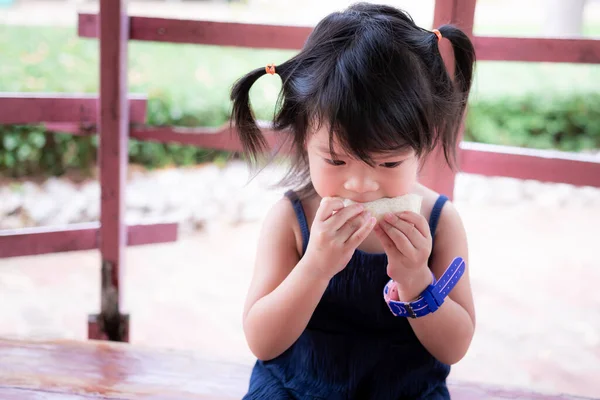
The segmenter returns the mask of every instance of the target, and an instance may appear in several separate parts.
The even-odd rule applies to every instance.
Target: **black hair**
[[[297,55],[275,67],[282,80],[282,86],[272,128],[290,141],[293,160],[291,168],[283,184],[295,184],[301,193],[312,192],[305,144],[310,132],[324,124],[330,128],[330,148],[335,137],[346,152],[370,164],[370,154],[412,148],[419,157],[428,154],[438,145],[442,145],[446,161],[452,168],[455,164],[457,139],[472,80],[475,55],[473,46],[467,35],[455,26],[445,25],[438,28],[442,36],[452,44],[455,62],[455,77],[450,77],[442,59],[436,34],[417,26],[407,13],[390,6],[358,3],[343,11],[330,14],[318,23]],[[265,138],[258,127],[249,103],[249,90],[256,80],[266,73],[265,66],[250,72],[235,83],[230,94],[233,104],[232,119],[244,150],[255,164],[268,147]]]

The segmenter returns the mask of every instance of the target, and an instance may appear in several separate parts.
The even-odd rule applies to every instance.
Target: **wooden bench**
[[[104,399],[198,399],[227,400],[240,399],[246,391],[251,367],[213,361],[208,361],[191,352],[173,351],[134,346],[129,344],[99,341],[61,341],[43,342],[0,340],[0,400],[30,400],[37,399],[59,400]],[[569,396],[551,396],[471,384],[450,383],[452,398],[460,400],[494,400],[505,399],[556,400],[569,400],[582,399]]]

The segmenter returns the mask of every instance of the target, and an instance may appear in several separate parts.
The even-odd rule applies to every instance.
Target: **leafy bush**
[[[90,173],[97,160],[98,140],[97,135],[83,136],[64,134],[46,133],[44,126],[0,126],[0,174],[7,176],[18,177],[33,175],[61,175],[71,169],[81,170],[85,173]],[[150,168],[160,168],[168,165],[187,166],[209,161],[220,161],[229,156],[226,152],[200,148],[185,145],[156,143],[130,139],[129,144],[129,161]],[[148,104],[149,121],[154,124],[171,125],[203,125],[196,117],[183,113],[176,119],[172,118],[169,106],[162,100],[154,99]]]
[[[545,97],[541,95],[532,95],[522,98],[513,98],[491,99],[471,103],[467,120],[465,135],[465,140],[486,143],[545,149],[558,149],[566,151],[580,151],[585,149],[600,148],[600,95],[596,94],[582,95],[574,94],[569,96],[555,97]]]

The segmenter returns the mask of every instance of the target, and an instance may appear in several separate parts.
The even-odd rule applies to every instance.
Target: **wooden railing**
[[[126,93],[127,51],[129,40],[280,49],[300,49],[312,28],[137,17],[128,16],[121,0],[100,1],[100,15],[84,14],[79,15],[78,30],[80,37],[100,38],[100,86],[99,101],[88,96],[0,94],[0,124],[45,123],[48,128],[79,135],[100,133],[99,162],[101,189],[101,215],[99,225],[69,227],[62,229],[35,228],[19,231],[0,231],[0,257],[36,254],[99,247],[102,257],[102,309],[100,315],[90,318],[89,337],[105,339],[110,329],[114,340],[127,340],[127,318],[119,313],[120,292],[119,277],[124,267],[123,250],[127,244],[152,243],[175,240],[177,233],[173,223],[150,226],[126,227],[124,223],[124,201],[128,138],[152,141],[178,143],[225,150],[240,150],[240,145],[228,126],[218,129],[211,128],[151,127],[145,125],[146,99],[132,97]],[[459,164],[462,171],[469,173],[585,185],[600,187],[600,163],[594,158],[579,154],[514,148],[464,142],[459,145]],[[495,60],[541,62],[600,63],[600,41],[595,40],[491,37],[473,35],[476,0],[437,0],[433,24],[455,23],[473,38],[478,60]],[[439,151],[426,160],[421,179],[428,187],[451,196],[454,189],[455,172],[446,167]],[[450,67],[452,56],[451,49],[442,41],[442,54]],[[270,143],[275,143],[275,137],[269,133]]]

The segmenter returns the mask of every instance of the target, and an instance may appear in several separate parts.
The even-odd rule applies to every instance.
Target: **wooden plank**
[[[94,395],[78,395],[52,391],[50,390],[39,390],[5,387],[0,385],[0,399],[5,400],[109,400],[107,397]],[[117,398],[112,398],[111,400],[117,400]]]
[[[119,311],[122,301],[120,282],[123,274],[125,259],[124,255],[126,242],[125,209],[126,174],[128,162],[128,136],[129,122],[127,110],[127,51],[129,36],[129,19],[127,15],[127,0],[105,0],[100,2],[100,19],[99,23],[100,51],[100,95],[99,142],[98,153],[101,194],[100,219],[100,247],[102,268],[101,313],[116,324],[120,321]],[[126,334],[117,334],[112,340],[121,340]],[[120,330],[115,327],[115,333]]]
[[[36,342],[0,340],[0,386],[33,390],[49,390],[83,396],[98,395],[110,399],[234,399],[240,399],[247,388],[251,367],[218,362],[210,362],[191,352],[179,352],[131,346],[123,343],[91,341],[85,342],[64,341],[52,342]]]
[[[478,383],[469,383],[450,381],[448,384],[452,399],[461,400],[505,400],[509,399],[526,400],[585,400],[587,398],[565,394],[537,393],[523,388],[504,387],[493,385],[489,385]]]
[[[574,185],[600,187],[600,158],[588,155],[547,150],[539,150],[466,142],[462,142],[460,146],[460,167],[462,172],[491,176],[498,176],[511,177],[519,179],[532,179],[545,182],[566,183]]]
[[[95,123],[98,117],[98,103],[97,96],[92,94],[65,94],[43,93],[12,93],[0,92],[0,124],[34,124],[47,122],[56,123],[72,122],[87,123]],[[129,101],[128,108],[131,121],[137,123],[145,123],[147,102],[144,96],[129,95]]]
[[[477,36],[473,38],[478,60],[501,61],[544,62],[571,63],[600,63],[600,40],[587,39],[521,38]]]
[[[160,143],[172,143],[195,146],[201,148],[230,151],[241,151],[242,149],[240,141],[234,131],[230,127],[228,123],[220,127],[216,128],[212,127],[189,127],[167,126],[136,126],[131,128],[129,136],[134,139]],[[82,125],[75,123],[61,123],[59,124],[45,124],[45,126],[51,133],[55,132],[66,133],[83,136],[86,135],[95,134],[93,125],[82,129]],[[263,131],[271,148],[278,146],[281,140],[265,123]]]
[[[313,28],[307,27],[249,24],[189,20],[178,20],[143,17],[131,17],[131,39],[136,40],[260,48],[291,49],[300,49]],[[476,50],[478,60],[540,62],[581,63],[600,63],[600,40],[586,39],[543,38],[474,36],[473,40]],[[434,17],[434,28],[446,23],[455,23],[468,33],[472,34],[474,19],[474,8],[475,0],[437,0]],[[97,16],[93,14],[79,14],[79,35],[83,37],[97,37]]]
[[[196,128],[174,127],[137,127],[132,130],[131,137],[143,141],[151,141],[163,143],[176,143],[206,148],[230,151],[242,151],[241,144],[234,130],[229,127],[229,125],[225,125],[219,128],[206,128],[200,127]],[[267,128],[266,123],[263,131],[268,143],[271,148],[275,148],[281,141],[275,133]]]
[[[86,342],[66,341],[42,342],[0,340],[0,395],[9,390],[38,391],[42,393],[66,393],[73,397],[68,399],[86,399],[92,395],[107,399],[214,399],[240,399],[247,390],[251,369],[251,365],[241,365],[207,360],[197,354],[187,351],[173,351],[135,346],[122,343],[91,341]],[[525,400],[584,400],[580,398],[564,395],[538,394],[524,391],[484,385],[450,382],[449,387],[453,400],[498,400],[510,398]]]
[[[309,27],[235,23],[194,20],[182,20],[132,16],[130,20],[130,40],[213,45],[257,48],[288,49],[296,50],[301,48],[313,28]],[[98,23],[96,14],[79,14],[78,27],[78,36],[92,38],[97,36]]]
[[[73,224],[59,227],[42,227],[24,228],[13,230],[0,230],[0,258],[46,254],[60,252],[97,249],[99,245],[98,241],[100,224],[92,223]],[[158,243],[172,242],[177,240],[178,228],[177,223],[160,223],[156,224],[132,225],[127,227],[127,245],[140,245]]]

